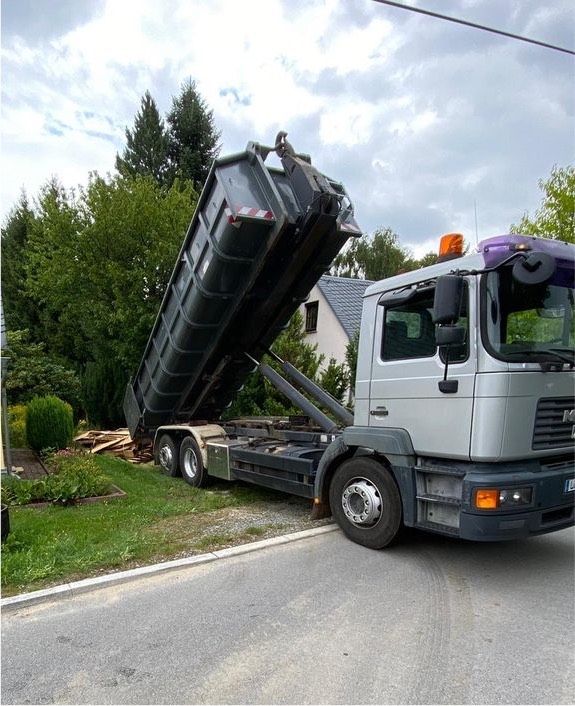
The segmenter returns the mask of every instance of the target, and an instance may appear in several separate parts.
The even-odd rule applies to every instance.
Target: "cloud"
[[[79,25],[88,21],[102,9],[104,2],[99,0],[59,0],[48,5],[37,0],[2,0],[2,16],[1,29],[3,43],[6,38],[17,36],[33,42],[39,41],[43,42],[61,35]]]
[[[3,2],[3,162],[11,177],[2,182],[2,214],[17,200],[22,184],[32,194],[55,172],[68,187],[86,181],[89,170],[113,170],[115,153],[123,147],[125,126],[131,126],[143,92],[149,89],[164,114],[185,78],[192,78],[213,112],[225,152],[241,151],[250,140],[271,144],[279,129],[286,129],[297,151],[309,153],[317,167],[344,183],[356,207],[357,220],[367,232],[389,225],[415,251],[425,248],[444,231],[460,230],[474,241],[476,210],[479,238],[506,231],[527,210],[534,211],[540,199],[537,182],[548,175],[554,164],[564,165],[573,160],[575,99],[572,90],[573,60],[565,55],[364,0],[247,0],[243,4],[227,0],[169,1],[133,0],[74,3],[74,11],[57,13],[50,27],[25,21],[40,13],[41,1]],[[569,0],[558,0],[548,7],[533,0],[453,0],[448,14],[568,46],[575,9]],[[425,0],[426,8],[447,13],[441,0]]]

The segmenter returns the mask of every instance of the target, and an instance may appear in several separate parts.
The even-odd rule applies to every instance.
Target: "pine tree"
[[[2,259],[1,280],[3,303],[7,329],[20,329],[27,328],[34,332],[38,322],[37,308],[26,292],[26,266],[29,234],[34,215],[30,208],[24,192],[19,201],[9,214],[5,226],[2,230]]]
[[[139,175],[152,176],[157,183],[161,185],[166,184],[168,167],[168,138],[163,121],[160,117],[156,104],[150,93],[147,90],[141,100],[141,107],[135,118],[133,130],[125,129],[127,144],[122,155],[116,155],[116,168],[121,175],[133,177]]]
[[[167,116],[169,140],[168,154],[170,165],[170,181],[178,177],[192,181],[196,190],[201,191],[213,160],[217,157],[220,147],[218,143],[221,133],[216,130],[212,111],[208,109],[207,105],[197,90],[195,82],[187,80],[182,86],[179,96],[173,98],[172,108]]]

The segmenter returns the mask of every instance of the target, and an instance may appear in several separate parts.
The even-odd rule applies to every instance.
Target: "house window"
[[[309,333],[317,331],[318,311],[319,301],[314,302],[310,302],[305,305],[306,314],[305,321],[305,332]]]

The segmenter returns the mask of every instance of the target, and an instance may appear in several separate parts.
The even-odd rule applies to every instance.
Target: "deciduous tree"
[[[76,372],[57,358],[47,355],[44,344],[31,342],[29,330],[13,330],[7,332],[8,342],[8,349],[5,353],[9,359],[8,372],[6,378],[6,386],[8,401],[12,404],[25,403],[38,396],[54,395],[68,402],[77,411],[80,405],[80,381]]]
[[[352,241],[348,248],[337,256],[332,267],[332,273],[338,276],[349,277],[372,280],[381,280],[395,275],[401,272],[412,270],[422,265],[412,257],[410,250],[399,243],[398,236],[389,228],[380,228],[372,235],[359,238]],[[424,256],[425,264],[429,264],[429,256]]]
[[[151,177],[118,177],[106,180],[93,174],[87,187],[74,195],[52,184],[44,190],[39,201],[39,212],[30,235],[30,255],[27,267],[29,293],[43,308],[41,336],[49,353],[61,355],[83,369],[89,362],[112,367],[124,374],[125,379],[117,382],[121,396],[129,373],[135,372],[154,321],[196,200],[190,183],[176,183],[169,189],[160,187]]]
[[[539,186],[544,195],[540,207],[531,218],[526,212],[520,222],[511,226],[512,232],[534,235],[575,243],[575,167],[569,165],[563,168],[554,166],[548,179],[539,181]]]

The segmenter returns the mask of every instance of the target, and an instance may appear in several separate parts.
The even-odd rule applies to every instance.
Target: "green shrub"
[[[22,404],[8,406],[8,419],[10,439],[10,444],[12,448],[23,448],[27,447],[26,430],[26,405]]]
[[[10,505],[23,505],[33,502],[50,501],[62,504],[67,504],[81,498],[99,496],[109,494],[111,490],[111,480],[102,473],[94,459],[87,455],[81,455],[61,456],[55,455],[48,460],[48,465],[51,470],[50,474],[43,478],[32,480],[21,480],[12,476],[3,477],[1,483],[2,503]]]
[[[67,403],[54,396],[36,397],[27,405],[26,432],[29,446],[38,452],[48,449],[64,449],[71,443],[73,435],[73,414],[71,406]]]

